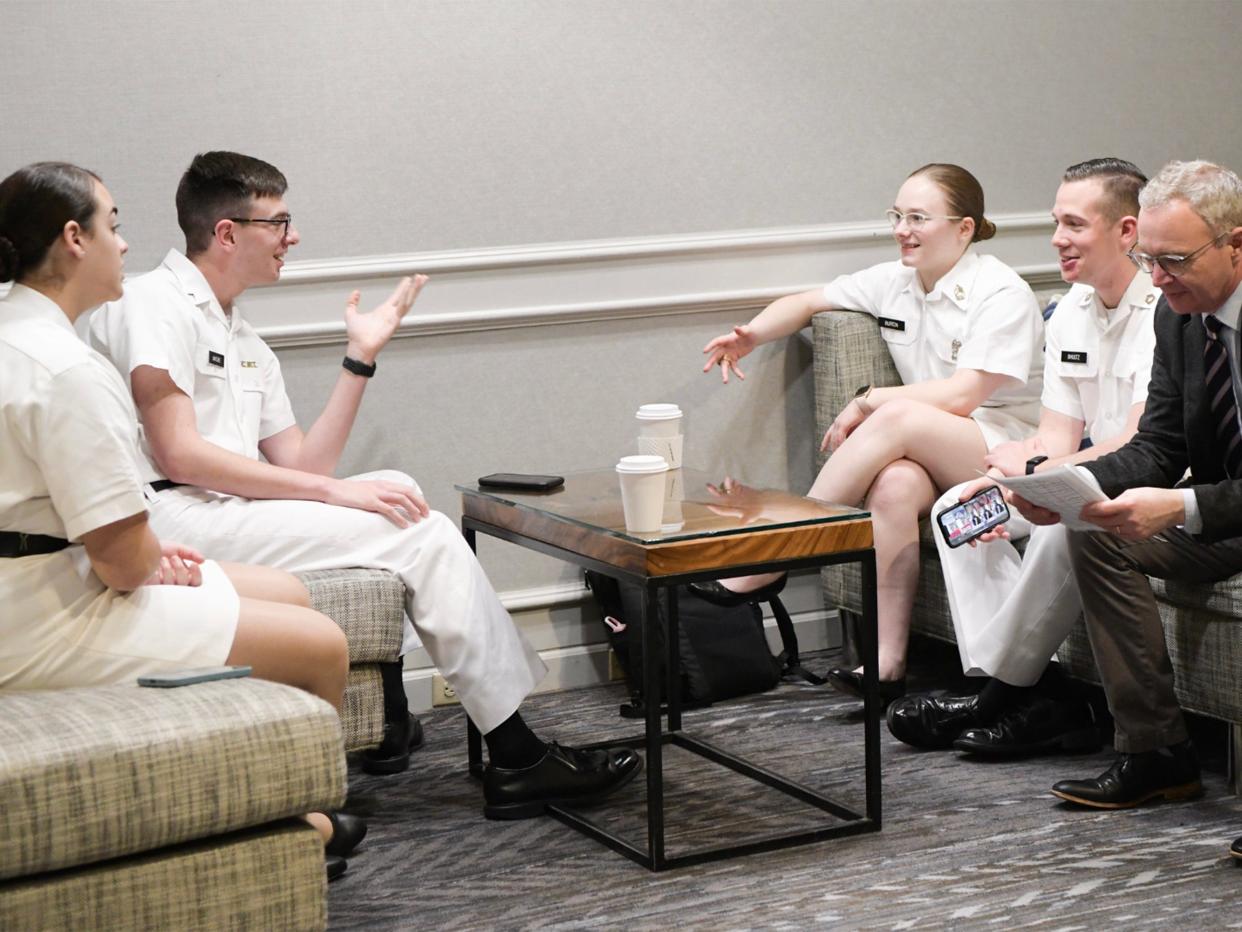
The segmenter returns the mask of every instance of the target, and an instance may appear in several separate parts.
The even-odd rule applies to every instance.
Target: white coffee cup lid
[[[616,467],[616,472],[639,474],[663,472],[668,470],[668,463],[662,456],[654,455],[629,455],[621,458]]]
[[[641,404],[636,414],[636,418],[644,420],[664,420],[682,417],[682,412],[677,404],[667,403]]]

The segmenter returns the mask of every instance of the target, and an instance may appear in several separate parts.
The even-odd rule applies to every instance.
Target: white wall
[[[0,166],[57,156],[95,167],[110,181],[134,241],[133,267],[148,267],[175,236],[171,192],[194,151],[234,147],[268,158],[288,173],[306,257],[351,256],[876,219],[905,173],[926,160],[960,161],[978,174],[997,213],[1044,210],[1056,171],[1086,156],[1117,153],[1150,168],[1179,154],[1238,162],[1242,130],[1227,103],[1236,68],[1239,3],[1207,0],[985,0],[909,3],[892,0],[395,0],[246,0],[9,0],[1,3]]]

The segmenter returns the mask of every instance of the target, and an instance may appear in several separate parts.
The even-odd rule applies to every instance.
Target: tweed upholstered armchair
[[[1242,575],[1211,586],[1190,585],[1153,580],[1173,664],[1179,698],[1183,708],[1231,723],[1231,778],[1236,782],[1242,760],[1242,613]],[[815,315],[812,326],[817,430],[821,436],[860,386],[901,384],[874,317],[862,313],[832,312]],[[949,642],[955,641],[941,569],[929,521],[920,524],[920,576],[915,598],[912,631]],[[840,608],[845,634],[860,622],[861,605],[859,573],[855,567],[835,566],[822,570],[822,584],[827,606]],[[1099,683],[1084,625],[1080,621],[1057,653],[1066,671],[1079,678]]]
[[[354,751],[377,746],[384,737],[384,681],[394,689],[400,689],[400,661],[405,589],[395,574],[380,570],[352,568],[299,573],[310,593],[312,606],[335,621],[344,631],[348,645],[350,668],[341,716],[346,751]]]

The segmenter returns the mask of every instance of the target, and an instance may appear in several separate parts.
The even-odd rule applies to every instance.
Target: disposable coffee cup
[[[667,403],[642,404],[636,413],[639,426],[639,435],[638,446],[640,453],[663,456],[672,468],[679,468],[682,464],[683,432],[683,419],[682,412],[678,405]]]
[[[665,498],[665,476],[669,468],[667,462],[659,456],[647,455],[623,456],[615,467],[620,483],[626,530],[637,533],[655,532],[661,529]]]

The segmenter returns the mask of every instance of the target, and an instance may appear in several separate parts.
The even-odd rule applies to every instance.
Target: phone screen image
[[[964,502],[946,509],[936,516],[936,521],[949,547],[958,547],[980,536],[989,530],[1009,520],[1010,515],[999,486],[991,486]]]

